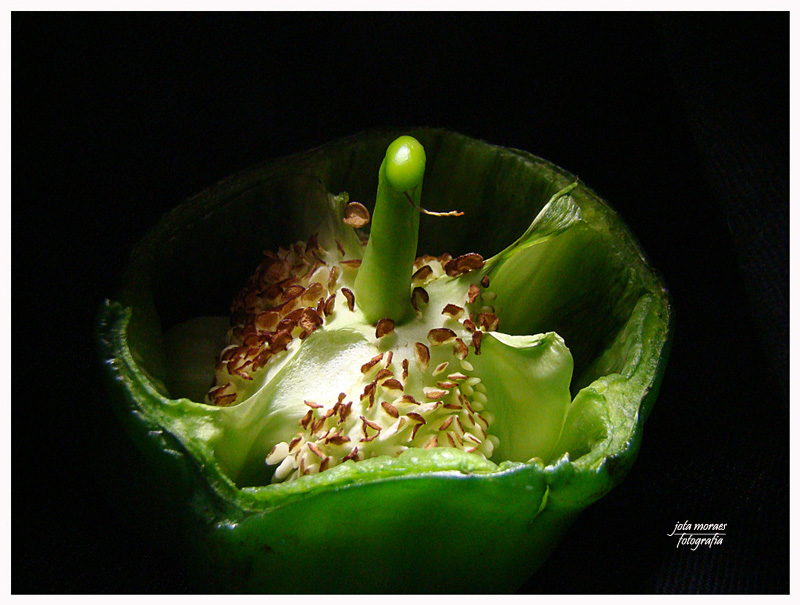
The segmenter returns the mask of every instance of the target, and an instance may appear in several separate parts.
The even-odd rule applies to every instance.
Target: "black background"
[[[87,426],[104,397],[96,382],[91,330],[98,303],[113,292],[131,246],[168,209],[221,178],[261,160],[303,150],[371,127],[424,125],[448,128],[497,144],[525,149],[576,173],[619,211],[669,285],[678,318],[674,347],[658,401],[647,424],[641,454],[626,482],[583,514],[553,556],[521,590],[546,593],[789,592],[788,206],[789,14],[423,14],[177,15],[14,14],[12,20],[13,223],[12,590],[17,593],[180,592],[189,590],[169,556],[131,531],[97,488]],[[678,521],[728,523],[724,545],[691,552],[666,536]]]

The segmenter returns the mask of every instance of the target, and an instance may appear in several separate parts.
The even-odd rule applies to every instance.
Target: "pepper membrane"
[[[473,208],[481,218],[474,197],[456,195],[465,167],[488,181],[479,188],[485,204],[493,193],[509,193],[506,201],[513,210],[517,191],[501,186],[503,178],[520,183],[519,174],[547,174],[525,185],[545,198],[530,229],[481,265],[470,252],[418,262],[404,272],[407,297],[393,311],[360,295],[359,276],[369,266],[369,244],[359,267],[363,245],[345,220],[346,197],[328,193],[341,181],[336,158],[357,173],[364,148],[376,149],[384,135],[343,144],[343,151],[318,152],[284,165],[285,173],[260,188],[305,202],[295,217],[305,230],[301,253],[322,258],[328,281],[306,281],[301,296],[314,286],[327,287],[333,265],[340,267],[331,314],[310,296],[292,329],[296,334],[259,369],[261,376],[241,377],[226,364],[217,388],[239,379],[234,388],[213,391],[207,404],[194,398],[174,398],[198,388],[203,343],[212,360],[225,324],[210,318],[173,322],[166,334],[166,354],[157,354],[160,329],[146,323],[159,317],[169,320],[166,291],[151,287],[159,279],[135,269],[125,305],[107,304],[101,324],[101,345],[124,408],[134,412],[147,444],[155,434],[171,443],[197,484],[187,533],[198,535],[211,559],[250,565],[250,571],[237,579],[247,590],[290,590],[303,585],[292,565],[310,543],[352,563],[346,577],[313,584],[312,590],[419,590],[390,574],[368,573],[370,553],[396,547],[434,565],[446,559],[450,550],[430,537],[436,529],[456,524],[476,539],[464,552],[475,553],[453,576],[437,576],[433,590],[466,589],[476,581],[470,574],[488,570],[496,589],[513,589],[537,566],[576,512],[606,491],[625,473],[639,441],[636,438],[664,361],[670,316],[663,289],[615,218],[574,179],[520,153],[496,149],[447,133],[419,131],[420,140],[435,159],[435,171],[425,171],[426,187],[466,201],[465,220]],[[255,202],[245,189],[212,206],[235,223],[235,211]],[[339,431],[333,423],[350,401],[364,412]],[[402,196],[398,207],[418,219],[423,197]],[[371,231],[379,231],[382,169]],[[196,245],[209,225],[195,222],[190,236]],[[339,519],[308,528],[302,519]],[[467,242],[480,222],[466,223]],[[501,524],[494,517],[499,506],[507,512]],[[358,543],[364,550],[354,553],[344,545]],[[390,280],[378,268],[379,285]],[[385,510],[386,501],[406,505]],[[425,369],[421,343],[430,356]],[[466,445],[470,433],[480,442]],[[520,560],[511,561],[506,547]]]

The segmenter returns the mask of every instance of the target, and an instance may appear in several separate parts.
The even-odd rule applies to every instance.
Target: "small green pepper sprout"
[[[394,191],[399,192],[413,191],[421,185],[426,165],[426,156],[423,146],[414,138],[410,136],[401,136],[392,143],[387,149],[384,161],[384,175],[388,183]]]
[[[398,324],[404,323],[415,315],[411,303],[411,276],[418,245],[419,213],[409,200],[419,205],[426,160],[425,148],[411,136],[401,136],[389,146],[380,168],[378,189],[370,237],[355,284],[355,292],[357,304],[369,322],[374,324],[385,318],[392,319]]]

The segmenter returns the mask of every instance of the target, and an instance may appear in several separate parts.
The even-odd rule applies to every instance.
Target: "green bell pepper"
[[[665,288],[616,214],[572,175],[526,152],[496,147],[449,132],[423,129],[404,136],[389,132],[368,133],[248,170],[187,201],[169,214],[135,248],[118,298],[102,304],[97,337],[116,416],[136,447],[137,457],[118,470],[126,485],[130,508],[156,538],[181,552],[196,580],[212,590],[283,592],[501,592],[516,590],[548,555],[579,512],[618,484],[632,464],[667,361],[673,317]],[[368,240],[359,229],[371,221]],[[420,221],[421,213],[446,215]]]

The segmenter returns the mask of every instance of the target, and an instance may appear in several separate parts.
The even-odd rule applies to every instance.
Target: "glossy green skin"
[[[539,318],[565,337],[576,359],[575,392],[612,370],[615,376],[600,384],[611,410],[599,421],[605,431],[581,451],[550,464],[503,462],[494,473],[452,468],[435,456],[358,463],[358,472],[328,472],[268,490],[237,488],[219,469],[208,449],[193,441],[182,441],[159,424],[158,406],[173,405],[165,396],[160,330],[193,316],[221,312],[264,250],[305,237],[313,209],[293,202],[326,191],[349,191],[351,198],[371,206],[377,183],[376,167],[398,132],[368,133],[245,171],[195,197],[173,211],[136,247],[117,302],[105,302],[101,308],[97,333],[115,416],[136,447],[113,476],[124,486],[132,517],[157,540],[186,556],[189,569],[201,590],[282,592],[506,592],[516,590],[548,556],[577,514],[620,482],[637,456],[645,420],[655,399],[668,355],[673,319],[667,292],[619,218],[583,183],[571,192],[612,270],[586,290],[566,281],[559,289],[586,300],[614,321],[561,305],[566,311]],[[444,230],[422,221],[419,252],[479,252],[488,258],[512,242],[555,192],[576,181],[572,175],[525,152],[500,148],[442,130],[410,131],[426,147],[427,164],[422,202],[430,210],[464,210],[458,230]],[[582,271],[565,271],[566,278],[584,279]],[[594,414],[590,392],[585,417]],[[598,295],[609,307],[595,304]]]

